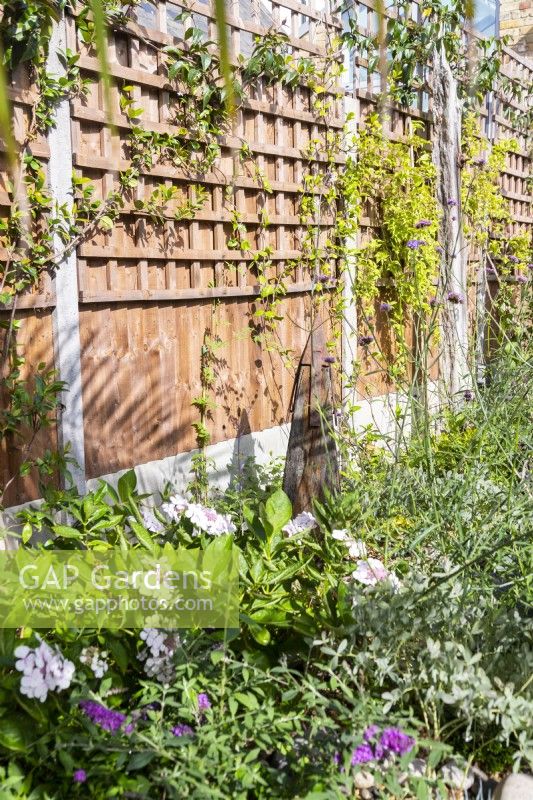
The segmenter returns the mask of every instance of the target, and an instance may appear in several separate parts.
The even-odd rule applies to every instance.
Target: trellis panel
[[[303,232],[299,212],[303,176],[308,167],[304,149],[311,139],[325,135],[314,115],[310,91],[304,86],[291,90],[257,81],[250,89],[249,95],[235,115],[231,131],[220,137],[221,155],[208,173],[199,175],[161,162],[140,178],[137,196],[145,199],[160,181],[178,187],[182,199],[192,199],[193,184],[204,186],[208,200],[192,220],[174,221],[171,206],[163,224],[156,225],[128,204],[112,231],[98,233],[78,249],[87,476],[91,477],[194,448],[193,424],[199,417],[191,402],[200,392],[200,356],[206,329],[225,343],[217,353],[217,380],[210,424],[213,442],[287,422],[294,371],[283,364],[279,354],[257,344],[252,337],[259,287],[252,256],[267,246],[272,247],[270,277],[286,273],[287,294],[279,311],[284,318],[277,330],[281,348],[294,351],[297,361],[309,329],[309,308],[305,298],[313,286],[310,267],[301,261]],[[139,123],[151,131],[174,132],[168,110],[173,95],[161,70],[160,56],[146,44],[175,45],[183,40],[184,30],[175,22],[179,4],[141,4],[138,23],[110,35],[110,71],[114,79],[111,114],[113,129],[109,129],[97,58],[79,41],[71,41],[79,50],[82,73],[92,81],[87,99],[72,104],[73,161],[78,172],[94,181],[100,198],[117,185],[118,170],[127,168],[127,139],[131,124],[119,107],[119,87],[126,82],[143,113]],[[274,22],[290,36],[296,55],[324,55],[326,39],[325,24],[338,27],[339,23],[308,5],[292,1],[271,3],[271,16],[267,19],[264,3],[232,3],[227,18],[235,63],[245,44],[251,49],[252,36],[265,34]],[[211,39],[217,36],[212,6],[194,2],[187,7],[195,14],[195,22]],[[234,211],[246,228],[250,251],[229,248]],[[271,193],[265,192],[250,161],[239,160],[239,150],[245,142],[255,166],[262,170],[271,186]],[[342,107],[339,102],[332,127],[342,127]],[[322,219],[322,242],[334,220]],[[268,215],[268,227],[260,225],[263,211]]]
[[[312,138],[323,137],[323,128],[314,112],[310,90],[303,85],[291,90],[257,81],[250,89],[231,127],[220,139],[221,157],[206,175],[160,163],[141,177],[136,197],[147,197],[158,183],[178,187],[181,200],[192,199],[196,183],[206,188],[207,202],[192,220],[174,221],[172,207],[161,224],[155,225],[129,202],[112,231],[96,233],[77,251],[84,410],[87,473],[90,478],[194,448],[193,423],[199,417],[190,402],[200,391],[200,355],[206,329],[224,343],[216,352],[216,402],[209,425],[214,442],[277,425],[287,420],[294,372],[277,353],[255,342],[258,283],[252,254],[268,245],[273,249],[270,277],[286,272],[287,295],[280,306],[279,347],[300,356],[310,327],[311,268],[301,257],[305,233],[299,214],[303,178],[310,166],[305,150]],[[129,121],[119,107],[119,92],[126,83],[143,109],[142,125],[153,131],[173,132],[169,106],[173,95],[161,68],[161,55],[149,45],[182,45],[185,30],[177,18],[182,3],[142,3],[138,8],[138,21],[110,34],[111,128],[108,123],[97,56],[77,39],[75,17],[68,17],[68,47],[79,52],[82,75],[91,81],[87,99],[70,104],[74,168],[93,182],[101,199],[117,185],[119,171],[127,168]],[[254,37],[273,29],[287,33],[295,55],[316,57],[325,54],[328,39],[341,25],[320,0],[301,3],[294,0],[233,0],[226,4],[233,63],[252,54]],[[480,131],[494,138],[516,136],[520,152],[509,155],[501,186],[513,212],[512,234],[531,226],[530,157],[526,134],[511,116],[528,112],[527,102],[510,99],[504,81],[514,79],[531,86],[532,65],[505,47],[500,85],[479,110]],[[52,310],[55,302],[52,280],[45,278],[38,290],[18,300],[24,321],[20,340],[27,343],[28,370],[40,360],[53,364]],[[357,127],[375,109],[382,78],[369,75],[364,53],[351,54],[347,94],[355,99]],[[388,136],[397,141],[405,136],[414,120],[422,120],[425,138],[431,138],[432,124],[429,71],[412,107],[389,106]],[[34,93],[25,72],[19,69],[11,88],[16,134],[22,138],[30,116]],[[381,395],[393,388],[375,372],[375,365],[360,347],[358,355],[367,374],[359,383],[360,393]],[[217,38],[213,3],[189,2],[196,23],[211,40]],[[371,33],[377,31],[377,4],[371,0],[357,0],[354,6],[361,31]],[[228,247],[234,210],[246,228],[252,251],[244,252]],[[394,357],[385,318],[377,300],[374,317],[381,346]],[[0,214],[7,216],[10,202],[4,160],[0,151]],[[14,487],[11,503],[36,495],[35,481]],[[35,140],[31,151],[46,164],[49,153],[47,141]],[[341,100],[327,125],[338,130],[345,122]],[[372,236],[375,223],[370,213],[362,219],[361,238]],[[253,166],[264,172],[273,192],[264,192]],[[0,466],[6,475],[16,462],[0,453]],[[323,242],[334,221],[326,216],[320,222]],[[250,147],[251,161],[238,161],[243,141]],[[317,158],[316,170],[326,167],[324,157]],[[269,226],[261,227],[262,212],[268,214]],[[417,18],[418,6],[412,3],[412,14]]]

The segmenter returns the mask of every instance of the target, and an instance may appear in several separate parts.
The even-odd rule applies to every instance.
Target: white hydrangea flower
[[[387,569],[379,559],[371,558],[357,561],[357,569],[352,573],[352,577],[356,580],[368,586],[375,586],[382,581],[389,581],[395,589],[399,588],[400,584],[398,577],[394,573]]]
[[[312,529],[317,526],[317,522],[313,515],[309,512],[304,511],[298,515],[284,526],[282,530],[290,537],[294,536],[298,534]]]
[[[167,685],[171,683],[175,674],[173,657],[181,641],[178,634],[154,628],[144,628],[140,634],[140,638],[145,642],[146,646],[139,654],[138,659],[144,662],[144,669],[147,677],[154,678],[163,684]]]
[[[190,503],[185,511],[185,515],[195,527],[205,530],[209,524],[209,521],[206,515],[204,506],[198,503]]]
[[[20,692],[30,698],[34,698],[44,702],[49,691],[59,691],[69,687],[75,671],[74,663],[64,657],[57,647],[53,648],[41,640],[39,645],[34,648],[22,645],[15,649],[14,654],[17,659],[15,666],[17,670],[23,673],[21,679]]]
[[[362,540],[353,538],[348,530],[349,529],[335,529],[332,533],[333,538],[344,543],[347,547],[349,557],[353,559],[364,558],[367,554],[366,546]]]
[[[185,515],[195,527],[211,535],[217,536],[236,532],[236,528],[229,515],[220,514],[215,510],[197,503],[190,503],[185,511]]]
[[[108,671],[109,666],[107,659],[108,654],[107,651],[101,651],[96,647],[87,647],[82,649],[80,656],[80,662],[88,665],[92,671],[95,677],[100,678]]]
[[[189,501],[181,495],[175,494],[170,497],[169,500],[161,505],[161,510],[173,521],[179,521],[189,505]]]
[[[334,529],[332,532],[332,537],[337,540],[342,541],[346,541],[349,537],[349,533],[348,529]]]
[[[154,513],[152,509],[148,507],[143,507],[140,511],[144,526],[148,530],[153,533],[162,533],[165,529],[163,524],[157,518]]]

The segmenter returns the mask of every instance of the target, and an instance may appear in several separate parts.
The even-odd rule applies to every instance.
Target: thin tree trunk
[[[470,385],[468,362],[468,307],[467,284],[467,254],[462,229],[460,167],[461,159],[461,105],[458,97],[457,84],[444,53],[435,51],[433,74],[433,160],[437,169],[437,198],[442,210],[441,235],[442,254],[439,283],[439,298],[443,304],[441,319],[441,343],[440,382],[442,398],[448,400]],[[451,293],[452,301],[448,299]]]

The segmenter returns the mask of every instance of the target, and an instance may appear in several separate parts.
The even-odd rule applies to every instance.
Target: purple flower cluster
[[[428,227],[431,225],[431,221],[426,219],[421,219],[414,225],[415,229],[420,229]]]
[[[361,346],[367,346],[371,344],[373,340],[374,337],[370,335],[363,335],[365,336],[360,336],[358,339],[358,344]]]
[[[374,760],[376,756],[370,744],[364,743],[355,748],[353,752],[351,762],[352,766],[369,762]]]
[[[211,708],[211,703],[209,698],[206,693],[199,693],[197,696],[197,702],[199,711],[204,711]]]
[[[194,731],[189,725],[181,723],[172,728],[172,734],[177,737],[188,735],[190,736],[194,735]]]
[[[87,779],[87,774],[85,770],[83,769],[77,769],[73,774],[73,778],[74,782],[79,783],[84,783]]]
[[[455,207],[458,205],[457,200],[451,198],[447,200],[447,205],[450,207]]]
[[[324,364],[326,365],[330,365],[334,364],[336,360],[335,357],[331,356],[326,356],[324,359]]]
[[[408,248],[412,250],[416,250],[425,245],[427,243],[423,240],[414,239],[407,241],[406,245],[407,247]]]
[[[385,728],[379,736],[379,728],[375,725],[371,725],[365,731],[363,735],[364,742],[354,749],[352,755],[351,764],[354,766],[374,761],[378,762],[395,755],[402,756],[412,750],[415,744],[414,739],[397,727],[393,727]]]
[[[474,397],[474,393],[470,390],[465,390],[464,393],[464,397],[465,401],[469,402],[473,401]]]
[[[463,304],[464,302],[464,297],[460,293],[455,291],[452,291],[447,294],[447,299],[450,303],[455,304]]]
[[[392,309],[392,305],[387,302],[381,302],[380,305],[380,309],[382,312],[389,313]]]
[[[527,277],[524,275],[520,273],[518,275],[517,273],[516,279],[517,283],[524,284],[526,284],[528,281]]]
[[[108,708],[97,702],[89,700],[85,700],[78,703],[84,713],[92,722],[105,730],[114,733],[121,729],[127,717],[120,712]],[[128,725],[123,729],[127,733],[131,732],[132,726]]]
[[[520,259],[516,256],[515,255],[511,255],[507,258],[510,262],[515,264],[520,263]]]

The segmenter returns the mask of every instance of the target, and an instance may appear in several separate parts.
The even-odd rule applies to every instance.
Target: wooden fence
[[[284,317],[277,328],[281,346],[297,355],[303,350],[309,328],[311,272],[300,258],[304,232],[298,210],[304,172],[308,169],[307,143],[324,135],[323,125],[313,112],[310,90],[303,85],[293,90],[257,82],[236,115],[231,133],[220,138],[221,155],[212,171],[193,180],[207,191],[207,202],[192,220],[175,221],[170,213],[161,225],[127,207],[111,231],[97,233],[77,249],[77,298],[55,296],[53,281],[45,278],[38,292],[21,299],[23,322],[18,342],[25,348],[28,371],[38,363],[57,364],[57,303],[75,303],[79,326],[83,419],[79,420],[87,479],[195,448],[193,424],[199,416],[190,401],[200,393],[200,359],[206,329],[224,343],[216,355],[216,402],[209,425],[214,442],[286,423],[294,374],[278,354],[251,338],[258,293],[252,253],[270,244],[274,272],[281,273],[292,260],[298,259],[278,313]],[[142,3],[137,23],[109,36],[113,128],[106,124],[103,87],[95,54],[80,42],[74,15],[66,18],[66,45],[80,54],[81,73],[91,81],[87,99],[71,103],[71,152],[64,154],[77,173],[91,180],[101,198],[116,185],[119,170],[127,167],[126,138],[131,124],[120,109],[119,92],[123,83],[133,87],[133,97],[143,110],[141,124],[152,131],[168,132],[169,87],[161,72],[160,55],[149,44],[175,44],[184,34],[177,17],[181,3]],[[296,55],[325,55],[326,31],[340,29],[341,19],[323,11],[321,2],[289,0],[231,0],[228,21],[234,57],[251,53],[253,38],[273,28],[287,32]],[[531,223],[526,184],[530,163],[524,140],[519,154],[510,156],[502,187],[511,204],[517,226]],[[193,199],[194,188],[188,172],[160,165],[142,175],[137,196],[146,198],[158,182],[178,186],[183,198]],[[356,55],[347,94],[357,102],[357,125],[375,103],[378,86],[365,75],[365,61]],[[402,136],[411,118],[422,119],[431,137],[430,99],[421,91],[416,107],[392,110],[390,136]],[[19,69],[11,90],[19,139],[32,102],[32,89]],[[215,40],[216,32],[212,3],[190,2],[196,25]],[[481,113],[486,125],[493,124],[496,137],[513,133],[499,101]],[[250,253],[227,247],[234,210],[246,227]],[[531,81],[532,66],[506,49],[504,71]],[[15,484],[7,502],[13,504],[37,496],[34,475]],[[273,191],[266,194],[255,172],[238,158],[242,143],[247,143],[255,164],[267,178]],[[376,8],[371,0],[357,3],[361,28],[375,32]],[[0,455],[3,478],[12,473],[18,460],[15,443]],[[45,162],[50,153],[46,141],[33,143],[33,153]],[[10,203],[5,184],[0,183],[0,213],[6,214]],[[344,105],[338,102],[331,126],[343,126]],[[260,224],[263,209],[269,216],[267,229]],[[324,220],[323,240],[331,222]],[[56,433],[47,436],[53,447]]]

